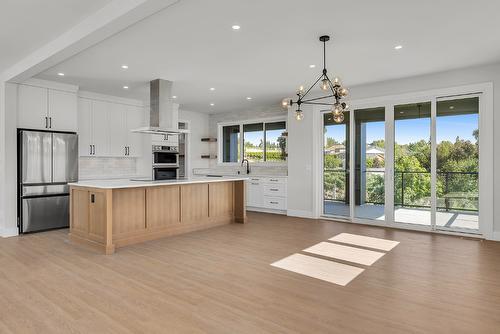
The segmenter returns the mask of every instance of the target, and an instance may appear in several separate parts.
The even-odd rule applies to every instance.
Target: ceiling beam
[[[35,51],[4,71],[0,76],[0,81],[22,82],[44,71],[119,32],[147,17],[180,1],[181,0],[112,0],[111,2],[58,37]]]

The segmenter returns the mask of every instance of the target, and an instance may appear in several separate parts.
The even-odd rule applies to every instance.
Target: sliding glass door
[[[387,101],[379,106],[356,108],[346,114],[343,123],[335,123],[329,112],[322,112],[323,131],[322,160],[323,215],[343,218],[362,223],[370,221],[375,224],[388,225],[423,230],[441,230],[454,232],[479,233],[479,147],[479,125],[480,95],[457,96],[442,98],[433,96],[406,102],[400,98],[396,104]]]
[[[394,184],[394,221],[399,223],[431,226],[431,109],[431,102],[418,102],[420,103],[403,104],[394,106]]]
[[[355,167],[354,184],[355,191],[354,196],[355,205],[354,210],[354,216],[357,218],[377,220],[385,220],[385,107],[358,109],[354,111],[354,163]]]
[[[336,123],[330,113],[324,113],[323,116],[323,211],[325,215],[350,218],[350,169],[349,171],[350,151],[350,118],[348,113],[344,113],[344,121],[341,123]]]
[[[479,214],[479,97],[454,98],[438,99],[437,104],[436,130],[437,146],[437,182],[436,186],[437,196],[436,229],[469,232],[477,232],[479,228],[478,218]]]

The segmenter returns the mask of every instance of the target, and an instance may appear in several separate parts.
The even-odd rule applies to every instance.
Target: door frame
[[[354,100],[350,104],[350,197],[350,217],[339,217],[325,216],[323,210],[323,122],[322,115],[325,107],[314,107],[313,126],[314,141],[313,166],[313,187],[315,203],[313,207],[315,218],[338,220],[356,223],[448,234],[474,236],[470,234],[457,231],[435,229],[436,195],[435,189],[436,165],[435,159],[431,159],[431,226],[408,225],[394,222],[394,191],[393,187],[394,173],[394,159],[393,150],[386,151],[386,163],[385,182],[386,188],[385,221],[376,221],[354,217],[353,193],[354,187],[354,153],[354,110],[371,107],[385,107],[385,142],[394,142],[394,105],[426,101],[431,101],[431,156],[436,157],[436,102],[438,98],[459,97],[464,95],[481,94],[479,110],[479,131],[481,135],[481,141],[479,157],[479,233],[478,237],[493,239],[493,195],[494,191],[493,182],[493,135],[493,82],[482,83],[429,90],[401,94]]]

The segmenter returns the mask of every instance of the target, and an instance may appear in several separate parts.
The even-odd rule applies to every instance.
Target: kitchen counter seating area
[[[246,219],[245,194],[246,177],[196,177],[184,179],[156,181],[101,180],[70,183],[70,241],[86,245],[106,254],[113,254],[116,248],[173,235],[180,234],[233,222],[244,223]]]

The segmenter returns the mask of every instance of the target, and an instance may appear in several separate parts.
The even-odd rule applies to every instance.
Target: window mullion
[[[263,122],[263,161],[265,162],[267,161],[266,156],[267,151],[266,144],[266,124],[267,123]]]

